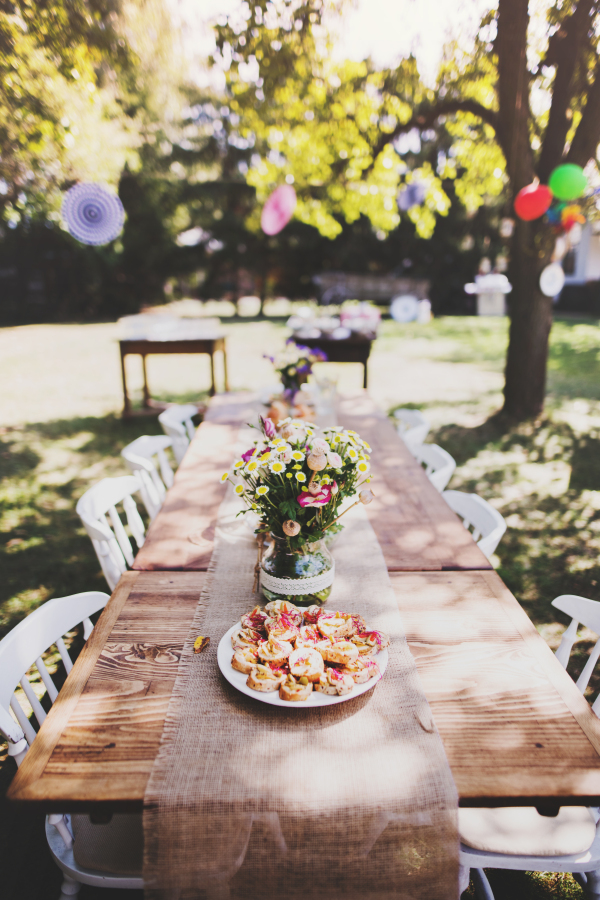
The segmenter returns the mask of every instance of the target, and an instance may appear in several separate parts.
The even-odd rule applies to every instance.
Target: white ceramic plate
[[[293,708],[320,707],[339,703],[353,699],[371,689],[378,682],[379,678],[373,678],[362,684],[355,684],[354,688],[350,693],[343,695],[329,695],[313,690],[306,701],[293,702],[281,700],[278,691],[264,693],[255,691],[246,685],[247,676],[231,667],[231,660],[234,653],[231,642],[232,633],[241,626],[237,621],[223,636],[218,646],[217,657],[219,668],[224,676],[236,689],[258,701],[272,705]],[[380,678],[384,674],[388,660],[388,652],[386,648],[373,657],[380,670]]]

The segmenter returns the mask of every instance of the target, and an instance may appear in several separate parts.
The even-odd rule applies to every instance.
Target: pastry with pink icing
[[[241,625],[245,628],[250,628],[257,631],[264,632],[265,630],[265,623],[269,615],[259,606],[255,606],[251,612],[246,614],[241,617]]]
[[[326,642],[324,640],[318,649],[323,659],[327,662],[346,666],[358,659],[359,655],[358,649],[354,644],[347,640],[336,640],[338,641]]]
[[[313,690],[313,684],[305,676],[300,679],[295,679],[293,675],[289,675],[281,685],[279,691],[279,695],[282,700],[292,702],[304,701],[308,699]]]
[[[253,666],[259,662],[257,650],[248,646],[236,650],[233,655],[231,662],[232,667],[246,675],[249,674]]]
[[[315,685],[315,690],[330,695],[342,695],[350,693],[353,690],[355,682],[352,676],[343,673],[337,669],[332,667],[325,669],[319,680]]]
[[[232,646],[234,650],[250,646],[256,648],[259,642],[264,639],[264,635],[254,629],[246,628],[239,628],[231,636]]]
[[[324,670],[324,662],[322,656],[316,649],[308,647],[302,647],[291,654],[288,661],[290,672],[298,678],[305,677],[312,682],[317,682]]]
[[[390,642],[388,635],[378,631],[368,631],[363,633],[353,635],[350,639],[358,649],[361,656],[374,656],[383,649],[389,646]]]
[[[246,683],[248,687],[259,692],[272,692],[278,690],[280,686],[286,678],[285,674],[275,671],[268,666],[261,664],[253,666],[248,676]]]
[[[287,615],[293,623],[299,626],[302,624],[302,611],[288,600],[274,600],[266,604],[264,611],[269,618],[276,618],[283,614]]]
[[[293,642],[295,641],[299,634],[299,628],[291,618],[285,613],[283,613],[275,618],[269,618],[266,623],[266,627],[268,635],[279,640]]]
[[[258,648],[258,655],[261,661],[267,663],[273,663],[284,664],[294,649],[291,643],[270,636],[268,640],[259,643]]]
[[[340,671],[344,674],[350,675],[356,684],[360,684],[365,683],[371,679],[380,677],[380,671],[376,662],[372,659],[368,657],[362,656],[343,667]]]
[[[349,614],[337,612],[332,612],[328,613],[324,613],[317,619],[317,627],[324,638],[342,638],[352,634],[353,630],[352,618]]]
[[[299,628],[299,634],[296,639],[295,646],[298,649],[303,646],[308,646],[313,647],[322,640],[322,636],[315,625],[305,625]]]

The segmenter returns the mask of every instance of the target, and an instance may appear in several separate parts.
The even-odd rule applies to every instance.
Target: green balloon
[[[583,193],[587,186],[587,179],[582,168],[574,164],[564,164],[557,167],[551,174],[548,185],[555,197],[560,200],[569,201],[579,198]]]

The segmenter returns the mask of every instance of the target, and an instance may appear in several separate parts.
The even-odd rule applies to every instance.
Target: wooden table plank
[[[600,804],[600,722],[494,571],[391,573],[404,626],[434,718],[441,734],[462,805]],[[139,810],[162,733],[167,706],[176,675],[178,657],[204,582],[205,573],[183,572],[125,574],[9,790],[10,800],[36,805],[45,811],[86,809]]]
[[[129,572],[124,574],[82,653],[76,662],[45,723],[11,785],[8,798],[38,805],[45,810],[84,810],[106,808],[123,811],[140,809],[149,775],[160,744],[164,720],[176,675],[180,653],[204,583],[206,573],[147,573]]]
[[[491,565],[462,524],[430,482],[384,413],[378,409],[365,390],[352,396],[340,398],[338,416],[340,423],[359,432],[372,448],[373,487],[378,497],[367,509],[389,570],[491,569]],[[147,571],[170,570],[202,571],[208,568],[212,551],[217,512],[225,492],[218,477],[231,463],[240,425],[256,420],[255,395],[239,393],[219,396],[213,399],[207,414],[181,464],[161,510],[150,528],[145,543],[134,560],[134,569]]]
[[[537,804],[544,801],[596,804],[600,791],[600,722],[508,589],[495,572],[395,573],[391,576],[407,636],[435,720],[441,734],[463,806]]]

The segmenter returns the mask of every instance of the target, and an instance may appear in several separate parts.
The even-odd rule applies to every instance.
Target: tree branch
[[[547,181],[552,171],[559,163],[564,151],[565,142],[569,127],[567,113],[573,98],[576,67],[580,59],[582,46],[595,14],[595,0],[579,0],[576,9],[561,27],[554,37],[553,55],[556,59],[556,71],[553,87],[552,100],[546,132],[537,169],[538,175],[543,182]]]
[[[584,167],[591,158],[595,158],[600,140],[600,61],[596,66],[594,80],[588,91],[586,103],[577,129],[567,156],[568,162],[577,164]]]
[[[440,117],[458,112],[468,112],[478,117],[491,126],[498,132],[498,116],[496,112],[469,98],[456,98],[454,99],[442,100],[428,108],[423,108],[414,113],[410,120],[404,123],[398,124],[391,133],[382,134],[373,150],[373,160],[377,157],[384,147],[402,134],[415,128],[422,131],[432,127]]]

